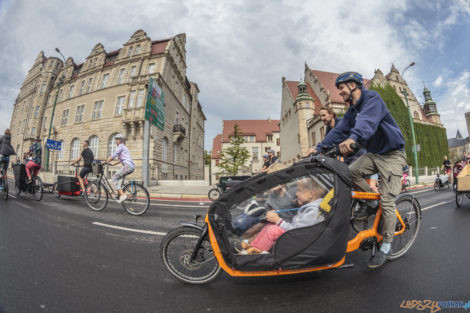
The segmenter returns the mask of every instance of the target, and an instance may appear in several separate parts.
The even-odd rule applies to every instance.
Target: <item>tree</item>
[[[245,163],[249,157],[249,152],[247,148],[241,145],[246,142],[243,136],[241,136],[241,131],[239,125],[235,123],[234,127],[233,132],[230,136],[230,145],[222,151],[221,160],[217,166],[222,169],[223,169],[223,173],[219,174],[227,173],[231,175],[235,175],[238,171]]]
[[[211,163],[211,151],[204,150],[204,164],[206,165],[210,165]]]

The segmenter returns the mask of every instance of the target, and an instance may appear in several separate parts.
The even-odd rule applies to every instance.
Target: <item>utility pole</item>
[[[144,186],[149,187],[149,155],[150,133],[150,123],[147,119],[144,121],[143,140],[143,146],[142,167],[142,174]]]
[[[50,139],[54,117],[55,110],[59,93],[61,87],[65,78],[64,72],[61,77],[59,79],[57,85],[57,91],[55,97],[51,116],[49,130],[47,139]],[[50,149],[46,148],[45,172],[49,170],[49,150]],[[56,52],[57,52],[61,55],[64,62],[64,70],[65,68],[65,62],[66,64],[65,58],[58,48],[55,48]]]

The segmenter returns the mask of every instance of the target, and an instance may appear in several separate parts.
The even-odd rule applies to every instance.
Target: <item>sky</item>
[[[108,52],[121,48],[136,30],[143,29],[152,40],[165,39],[180,33],[187,33],[187,75],[190,81],[196,82],[200,90],[199,100],[207,119],[205,125],[205,149],[210,150],[213,138],[222,131],[222,119],[279,119],[281,106],[281,81],[283,76],[290,80],[299,80],[303,74],[305,62],[312,69],[339,73],[352,70],[362,73],[364,77],[371,78],[377,68],[386,74],[393,63],[401,71],[413,61],[417,64],[406,71],[405,78],[418,100],[423,103],[423,81],[430,90],[449,138],[455,137],[458,128],[464,137],[468,136],[464,113],[470,110],[470,0],[394,1],[365,0],[361,1],[306,1],[196,0],[176,1],[172,0],[98,1],[81,0],[77,1],[39,0],[35,1],[17,0],[0,0],[0,132],[9,127],[14,103],[22,83],[40,50],[47,56],[58,56],[54,50],[58,46],[66,57],[72,57],[77,65],[82,63],[97,43],[102,43]]]

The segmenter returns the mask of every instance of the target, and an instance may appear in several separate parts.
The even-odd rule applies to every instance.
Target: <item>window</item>
[[[122,82],[122,81],[125,71],[124,67],[122,70],[121,68],[118,75],[117,84],[121,84]]]
[[[93,78],[89,78],[88,80],[86,92],[89,93],[91,91],[91,87]]]
[[[267,142],[272,142],[273,138],[273,136],[271,135],[267,135]]]
[[[68,98],[70,99],[73,95],[74,87],[74,85],[71,85],[69,88]]]
[[[40,92],[41,95],[44,94],[46,88],[46,84],[42,84]]]
[[[312,146],[316,146],[316,139],[315,132],[312,132]]]
[[[309,102],[305,102],[305,108],[309,108]]]
[[[168,140],[165,136],[162,141],[162,159],[163,161],[167,161],[168,149]]]
[[[130,77],[135,77],[136,75],[136,66],[132,66],[130,72]]]
[[[128,55],[128,57],[132,55],[133,48],[131,45],[128,49],[127,57]]]
[[[94,135],[89,140],[90,145],[89,146],[90,150],[92,151],[95,158],[97,158],[98,154],[99,140],[98,136]]]
[[[61,122],[61,126],[63,126],[67,125],[68,121],[68,119],[69,109],[67,109],[63,111],[62,119]]]
[[[138,108],[142,106],[143,99],[144,93],[144,89],[140,89],[138,93],[138,95],[136,107]]]
[[[57,155],[57,159],[60,160],[64,159],[65,144],[63,140],[61,140],[61,150],[59,150]]]
[[[255,142],[256,140],[256,136],[247,136],[246,138],[247,142]]]
[[[280,146],[280,138],[277,138],[276,141],[276,145],[279,146]]]
[[[135,96],[136,92],[134,89],[133,91],[131,91],[129,98],[128,107],[130,108],[134,107]]]
[[[85,105],[79,105],[78,107],[77,105],[75,120],[76,124],[78,122],[81,122],[83,118],[84,109]]]
[[[38,106],[36,106],[34,116],[34,118],[38,118],[39,114],[40,107]]]
[[[101,88],[105,88],[107,84],[107,79],[108,81],[109,74],[104,74],[102,78],[101,87]]]
[[[80,145],[80,141],[78,138],[74,138],[71,143],[71,151],[70,158],[73,159],[73,160],[78,158],[79,156]]]
[[[108,156],[111,156],[115,152],[117,148],[116,146],[116,142],[114,136],[117,134],[112,134],[109,139],[108,142]]]
[[[419,121],[420,117],[419,119],[419,114],[416,110],[413,115],[414,115],[414,119],[418,119]]]
[[[325,136],[325,129],[323,125],[320,129],[320,136],[321,140],[323,140]]]
[[[46,130],[47,130],[47,117],[48,116],[44,117],[43,122],[43,129]]]
[[[82,80],[80,87],[79,94],[79,95],[83,94],[85,84],[85,80]]]
[[[125,98],[125,96],[121,96],[117,98],[117,100],[115,112],[116,115],[120,115],[122,114],[122,110]]]
[[[272,148],[270,147],[265,147],[265,152],[266,152]]]
[[[252,147],[252,155],[253,161],[256,161],[257,163],[259,156],[259,148],[257,147]]]
[[[155,65],[156,64],[152,63],[148,65],[148,73],[151,74],[154,72]]]
[[[34,127],[32,127],[31,131],[31,135],[35,136],[36,134],[36,128]]]
[[[100,100],[102,101],[97,101],[94,103],[94,107],[92,115],[92,119],[97,119],[101,118],[102,113],[102,109],[104,101],[105,100]]]
[[[134,55],[136,55],[140,53],[140,45],[137,45],[135,49],[135,51]]]

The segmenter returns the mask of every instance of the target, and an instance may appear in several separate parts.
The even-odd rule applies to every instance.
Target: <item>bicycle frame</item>
[[[250,271],[248,272],[234,269],[228,266],[222,256],[220,247],[217,241],[209,221],[208,215],[206,215],[204,229],[207,228],[207,231],[213,252],[221,268],[231,276],[263,276],[284,275],[304,273],[324,270],[329,269],[337,268],[343,265],[345,260],[346,256],[336,263],[324,266],[302,269],[292,270],[283,270],[283,269],[263,271]],[[346,254],[359,249],[363,241],[369,238],[376,238],[377,242],[382,241],[383,237],[377,230],[382,214],[382,205],[379,201],[379,208],[376,214],[372,228],[364,230],[356,234],[354,238],[348,241],[346,250]],[[380,200],[380,194],[376,193],[352,191],[351,194],[352,199],[373,200]],[[206,235],[206,231],[203,231],[191,255],[191,261],[195,258],[198,250]],[[398,220],[402,226],[400,230],[394,233],[394,236],[404,233],[406,226],[399,212],[396,209],[396,213]]]

